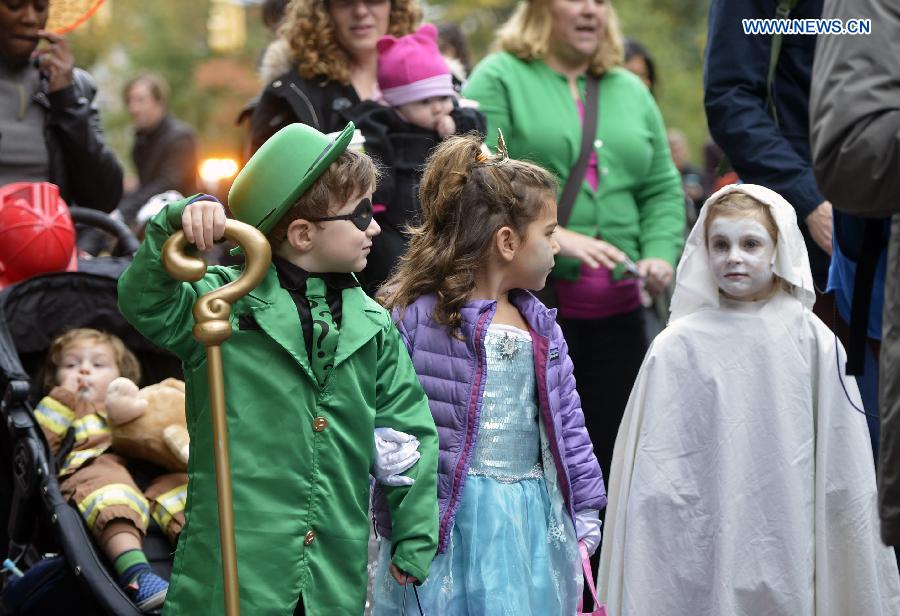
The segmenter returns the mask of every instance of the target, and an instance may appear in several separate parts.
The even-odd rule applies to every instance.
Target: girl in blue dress
[[[545,169],[505,157],[505,148],[491,158],[481,152],[478,138],[451,137],[435,150],[424,173],[420,191],[424,224],[413,232],[410,248],[390,282],[386,298],[426,393],[439,435],[441,448],[438,486],[440,509],[439,549],[426,581],[415,589],[398,585],[390,571],[391,552],[390,527],[377,493],[374,506],[382,539],[374,592],[375,615],[418,614],[462,616],[528,615],[574,615],[581,590],[579,539],[593,552],[600,540],[599,510],[607,503],[601,472],[586,430],[566,344],[552,312],[528,291],[542,288],[557,253],[555,182]]]

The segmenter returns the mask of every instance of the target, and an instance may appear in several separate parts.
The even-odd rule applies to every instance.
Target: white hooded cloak
[[[731,185],[711,196],[707,205],[734,191],[746,193],[769,207],[779,229],[773,271],[791,287],[759,303],[721,300],[709,263],[704,228],[708,207],[703,208],[678,267],[670,324],[651,345],[635,384],[617,436],[608,488],[609,503],[597,586],[612,616],[900,616],[900,578],[893,552],[879,540],[874,466],[867,425],[855,380],[844,375],[845,352],[834,335],[810,310],[815,299],[808,258],[793,208],[778,194],[757,185]]]

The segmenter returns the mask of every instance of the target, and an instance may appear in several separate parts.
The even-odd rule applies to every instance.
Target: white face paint
[[[767,297],[771,292],[774,285],[773,261],[775,246],[773,238],[762,224],[750,218],[726,216],[717,216],[710,225],[707,244],[711,267],[719,289],[729,298],[747,301],[753,301]]]

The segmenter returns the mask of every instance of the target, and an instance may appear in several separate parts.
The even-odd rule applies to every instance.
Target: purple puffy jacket
[[[427,397],[439,435],[438,492],[440,512],[439,554],[447,547],[477,439],[486,369],[484,345],[487,327],[496,312],[496,302],[484,300],[468,302],[461,311],[463,341],[450,335],[446,327],[435,322],[430,316],[436,301],[433,295],[421,297],[394,317]],[[560,484],[570,514],[587,509],[603,509],[607,502],[602,473],[586,430],[567,345],[555,320],[555,311],[547,308],[528,291],[514,290],[508,295],[528,323],[533,339],[535,368],[540,414],[550,442]],[[383,495],[376,485],[373,505],[378,532],[390,538],[390,520]]]

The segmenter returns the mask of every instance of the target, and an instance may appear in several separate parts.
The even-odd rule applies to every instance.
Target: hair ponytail
[[[429,157],[419,187],[419,196],[422,212],[422,220],[430,220],[437,225],[454,214],[453,210],[460,206],[460,196],[467,183],[472,167],[481,151],[481,142],[474,136],[465,135],[461,136],[451,136],[436,148]]]
[[[475,285],[476,276],[487,258],[495,234],[502,226],[509,226],[523,237],[529,223],[537,217],[548,198],[556,198],[557,184],[552,175],[538,165],[501,156],[489,157],[482,152],[480,138],[473,134],[450,137],[436,147],[428,159],[419,190],[422,213],[422,224],[407,229],[411,239],[407,251],[384,286],[381,298],[388,309],[402,309],[424,294],[434,293],[438,299],[432,318],[456,331],[462,322],[460,313]]]

